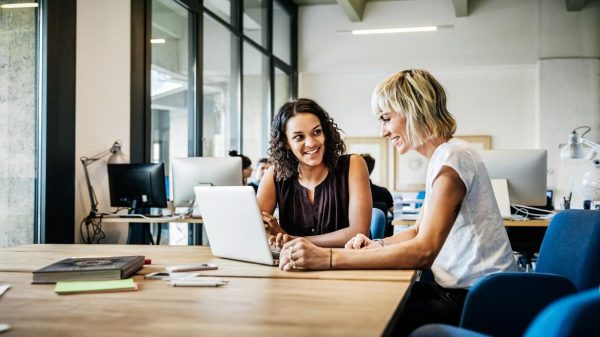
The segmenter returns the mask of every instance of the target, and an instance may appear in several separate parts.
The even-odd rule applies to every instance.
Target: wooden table
[[[214,258],[207,247],[168,246],[80,245],[30,245],[0,249],[0,281],[13,286],[0,299],[0,323],[8,323],[13,328],[3,336],[190,336],[377,336],[389,334],[388,324],[395,319],[414,278],[414,271],[351,271],[283,272],[271,267]],[[160,280],[144,280],[142,274],[133,277],[141,289],[134,292],[64,295],[58,295],[53,292],[53,285],[31,285],[31,270],[70,256],[142,254],[152,259],[152,265],[144,267],[140,274],[162,268],[166,265],[209,261],[219,264],[220,275],[229,280],[230,284],[217,288],[187,288],[172,287]]]
[[[550,221],[551,220],[541,220],[503,220],[505,226],[508,227],[547,227]],[[415,222],[415,220],[408,220],[394,219],[392,221],[392,225],[407,226],[413,225]]]

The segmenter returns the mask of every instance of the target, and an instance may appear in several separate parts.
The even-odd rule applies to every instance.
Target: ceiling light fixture
[[[166,39],[162,38],[159,38],[155,39],[150,39],[150,43],[153,44],[162,44],[166,43]]]
[[[19,8],[33,8],[38,7],[38,4],[36,3],[15,3],[11,4],[2,4],[1,3],[0,8],[6,9]]]
[[[417,32],[429,32],[438,30],[438,26],[424,26],[420,27],[415,27],[395,28],[375,29],[353,30],[350,32],[354,35],[359,35],[382,34],[400,33]]]

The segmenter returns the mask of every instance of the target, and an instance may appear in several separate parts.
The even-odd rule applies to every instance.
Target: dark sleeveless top
[[[349,226],[348,212],[349,204],[349,193],[348,182],[350,155],[341,155],[334,170],[330,170],[325,180],[315,187],[314,204],[309,203],[308,190],[299,183],[297,173],[287,180],[275,181],[275,185],[279,210],[279,224],[288,234],[296,236],[308,236],[329,233]]]

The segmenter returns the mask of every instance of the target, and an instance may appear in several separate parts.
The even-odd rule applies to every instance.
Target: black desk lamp
[[[91,157],[81,157],[80,160],[83,166],[91,207],[89,214],[81,221],[81,235],[84,242],[89,243],[93,242],[97,234],[101,236],[98,241],[105,237],[99,225],[94,222],[98,212],[98,202],[93,188],[91,184],[88,170],[88,166],[109,155],[108,162],[116,164],[123,163],[128,163],[129,161],[127,157],[122,151],[122,145],[120,140],[116,140],[110,148]],[[92,238],[90,238],[89,232],[89,227],[90,225],[94,227],[94,233]],[[87,236],[87,241],[83,234],[83,225],[85,224],[88,235]]]

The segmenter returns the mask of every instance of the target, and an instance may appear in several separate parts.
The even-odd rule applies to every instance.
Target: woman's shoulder
[[[443,149],[447,152],[468,153],[472,151],[474,151],[473,150],[470,144],[462,139],[452,138],[452,139],[443,144]]]
[[[459,139],[453,139],[440,146],[434,155],[443,161],[453,158],[460,158],[464,160],[474,161],[476,162],[479,155],[475,149],[467,142]]]
[[[351,154],[343,154],[339,156],[335,165],[335,170],[337,171],[341,170],[345,170],[349,168],[351,160],[352,157],[356,157],[359,155]]]

